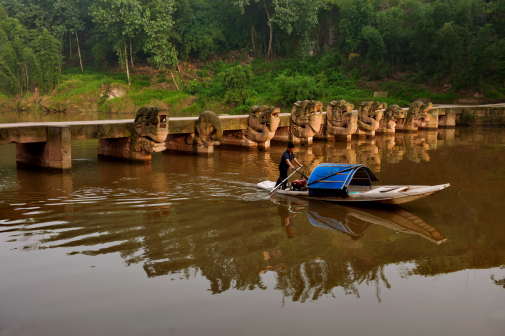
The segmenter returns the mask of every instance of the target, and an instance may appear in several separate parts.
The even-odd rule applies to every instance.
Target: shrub
[[[276,80],[275,95],[278,102],[284,105],[290,105],[299,100],[313,99],[317,99],[320,89],[319,84],[314,77],[297,75],[295,76],[290,76],[280,75]]]
[[[250,66],[237,65],[226,70],[221,73],[220,78],[222,83],[226,87],[226,91],[224,95],[225,102],[236,106],[245,104],[246,99],[250,98],[254,93],[253,91],[248,88],[251,82],[251,79],[253,75]]]

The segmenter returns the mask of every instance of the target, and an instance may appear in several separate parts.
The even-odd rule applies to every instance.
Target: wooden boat
[[[371,202],[387,204],[400,204],[416,200],[436,193],[450,186],[450,183],[432,186],[414,185],[382,185],[372,186],[372,182],[378,182],[378,180],[370,169],[362,164],[325,163],[317,166],[312,173],[308,180],[302,180],[292,184],[287,190],[278,190],[276,193],[305,198],[314,199],[336,202]],[[257,184],[258,187],[272,192],[276,187],[275,182],[269,181],[264,181]]]

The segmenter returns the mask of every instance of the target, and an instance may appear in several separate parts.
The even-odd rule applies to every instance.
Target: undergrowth
[[[319,100],[326,104],[330,101],[343,99],[354,104],[356,109],[362,101],[374,100],[372,89],[360,87],[359,83],[368,81],[360,75],[358,70],[347,71],[341,67],[333,67],[335,54],[324,54],[319,57],[312,57],[304,61],[300,59],[280,59],[269,62],[254,60],[245,66],[238,61],[226,63],[221,60],[205,63],[198,69],[192,69],[172,77],[165,73],[159,73],[152,76],[141,74],[143,69],[139,67],[132,72],[130,87],[124,72],[102,71],[97,68],[90,68],[82,73],[79,68],[68,68],[61,74],[60,82],[49,96],[57,104],[70,104],[74,107],[82,106],[104,112],[133,112],[142,106],[157,106],[170,109],[171,116],[196,116],[206,109],[221,114],[247,114],[251,106],[262,104],[280,106],[283,112],[289,112],[295,101],[304,99]],[[376,98],[389,105],[396,104],[406,108],[414,99],[424,99],[437,103],[452,103],[458,96],[454,89],[443,92],[430,92],[420,81],[419,76],[407,76],[401,81],[390,80],[379,82],[375,90],[388,92],[388,98]],[[489,98],[505,98],[505,92],[488,85],[483,85],[482,90]],[[104,94],[110,87],[125,92],[123,96],[110,99]],[[1,96],[0,101],[5,103],[10,98]],[[180,90],[175,89],[174,79],[178,86]]]

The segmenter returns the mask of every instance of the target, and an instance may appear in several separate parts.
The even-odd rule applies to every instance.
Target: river
[[[397,207],[347,207],[324,202],[310,202],[278,195],[265,200],[266,192],[256,188],[256,183],[277,178],[277,165],[284,146],[274,144],[269,152],[248,151],[218,148],[212,157],[157,153],[149,164],[97,159],[97,141],[76,141],[72,143],[72,170],[68,174],[16,168],[15,145],[0,145],[0,335],[325,335],[505,335],[505,228],[503,214],[505,195],[505,128],[462,128],[415,134],[398,133],[393,137],[378,137],[374,140],[355,140],[350,144],[317,142],[311,147],[295,148],[296,157],[310,169],[323,162],[367,163],[383,184],[452,184],[449,188],[433,196]]]

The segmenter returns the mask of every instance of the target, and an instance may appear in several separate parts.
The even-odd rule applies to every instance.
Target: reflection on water
[[[357,240],[364,237],[364,232],[372,225],[380,225],[389,228],[398,232],[417,234],[437,244],[443,243],[447,241],[437,230],[415,215],[398,206],[380,205],[341,205],[337,203],[318,202],[281,195],[276,195],[273,199],[274,202],[279,204],[278,209],[283,228],[291,225],[294,216],[304,210],[311,224],[318,227],[342,233],[347,235],[353,240]]]
[[[431,133],[405,134],[347,143],[317,143],[311,148],[297,148],[297,156],[309,171],[322,162],[366,163],[374,169],[382,184],[430,184],[451,183],[451,187],[442,193],[399,207],[351,207],[322,202],[315,202],[278,195],[266,201],[266,194],[255,186],[260,180],[276,180],[278,160],[285,146],[273,146],[271,152],[261,152],[219,149],[210,157],[169,154],[154,155],[151,164],[139,164],[117,161],[97,160],[96,141],[77,141],[72,144],[73,168],[69,174],[16,170],[14,145],[0,146],[0,247],[6,257],[2,261],[3,273],[0,277],[0,300],[16,301],[15,291],[3,290],[19,282],[24,290],[34,285],[40,270],[28,261],[46,252],[51,252],[51,274],[53,281],[67,274],[66,263],[91,266],[114,255],[105,269],[121,264],[127,267],[125,275],[142,274],[138,284],[121,295],[133,298],[160,279],[175,299],[180,288],[189,288],[192,293],[205,293],[194,304],[203,304],[220,296],[223,313],[232,314],[236,309],[225,303],[243,300],[250,306],[280,315],[278,303],[334,300],[332,304],[337,305],[346,297],[356,299],[361,309],[387,301],[388,311],[401,312],[405,306],[392,298],[407,284],[418,289],[411,298],[418,301],[433,290],[433,281],[455,281],[457,272],[495,268],[485,279],[489,295],[498,295],[494,289],[504,285],[505,243],[501,201],[504,197],[505,167],[505,132],[499,129],[481,130],[457,129]],[[234,299],[231,289],[280,294],[272,297],[274,308],[267,308],[250,298]],[[106,283],[117,281],[114,271],[96,275]],[[240,329],[248,326],[246,319],[238,319],[233,323]],[[41,304],[53,306],[49,298],[39,298]],[[304,309],[310,325],[314,314]],[[65,307],[54,306],[55,314],[62,313]],[[194,310],[193,315],[201,319],[206,314]],[[373,302],[368,299],[368,287],[373,293]],[[112,305],[112,310],[124,311],[119,305]],[[0,319],[9,312],[0,308]],[[433,305],[445,302],[441,295]],[[342,308],[338,313],[351,319]],[[425,318],[435,318],[429,310]],[[208,298],[208,292],[221,295]],[[443,278],[450,273],[455,278]]]

